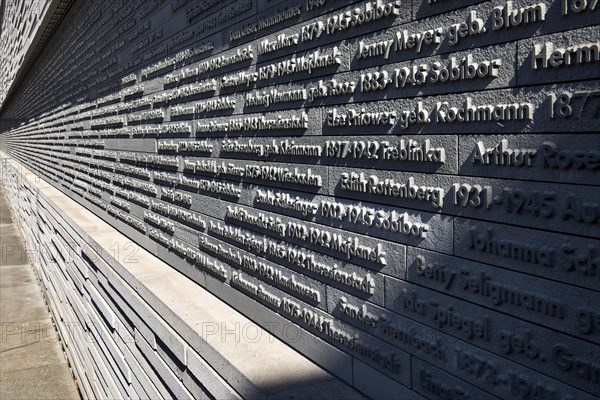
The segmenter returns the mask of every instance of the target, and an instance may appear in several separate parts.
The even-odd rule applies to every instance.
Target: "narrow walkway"
[[[0,183],[0,400],[17,399],[81,399],[58,340],[56,330],[46,306],[32,266],[27,257],[22,236],[12,217],[3,188]]]

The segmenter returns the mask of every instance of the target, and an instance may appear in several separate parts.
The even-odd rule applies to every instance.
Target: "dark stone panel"
[[[600,332],[589,330],[585,316],[591,314],[589,310],[598,309],[600,304],[596,291],[586,290],[491,266],[481,263],[470,262],[456,257],[445,256],[421,249],[410,247],[407,251],[407,280],[417,284],[479,304],[494,310],[515,316],[580,338],[598,343],[600,339]]]
[[[594,238],[600,236],[598,226],[600,193],[597,187],[591,186],[540,183],[531,181],[493,179],[384,171],[376,171],[361,169],[343,169],[329,166],[330,175],[329,189],[331,195],[367,201],[376,198],[379,202],[450,215],[459,216],[555,231]]]
[[[597,67],[598,57],[598,48],[600,41],[600,34],[596,26],[571,31],[536,37],[531,39],[523,40],[518,43],[518,69],[517,76],[519,85],[562,82],[570,80],[597,79],[600,74]],[[597,92],[584,91],[584,96],[598,96]],[[571,2],[570,8],[580,9],[582,7],[573,6]],[[564,74],[568,71],[572,71],[572,74]]]
[[[412,355],[411,360],[414,367],[417,358],[454,376],[449,378],[449,382],[458,378],[492,394],[501,398],[507,398],[516,394],[525,395],[532,390],[542,391],[552,396],[573,396],[590,399],[594,397],[549,377],[545,374],[536,372],[527,365],[520,364],[486,350],[476,343],[476,338],[455,337],[436,326],[428,326],[420,321],[435,317],[427,313],[422,317],[415,317],[415,311],[404,310],[397,313],[391,310],[388,304],[385,309],[349,296],[344,293],[331,288],[327,306],[335,316],[403,349]],[[457,305],[446,301],[442,306]],[[429,299],[425,305],[429,306],[434,299]],[[479,329],[478,334],[483,335],[486,331]],[[415,376],[413,372],[413,389],[415,389]],[[472,314],[476,319],[481,314]],[[471,333],[475,335],[475,329]]]
[[[487,350],[568,384],[576,382],[578,388],[598,396],[599,391],[592,375],[573,368],[575,359],[582,365],[593,366],[598,356],[598,346],[530,323],[489,310],[401,280],[386,277],[386,308],[399,313],[407,315],[416,320],[469,343]]]
[[[482,399],[498,399],[498,397],[492,395],[449,374],[439,369],[414,357],[412,359],[413,373],[413,386],[414,390],[431,399],[463,398]]]
[[[594,178],[600,168],[600,139],[597,135],[581,134],[572,135],[485,135],[461,136],[459,140],[459,170],[461,174],[474,176],[512,178],[517,176],[521,179],[568,183],[578,183],[586,185],[600,185]]]
[[[598,284],[599,272],[597,268],[598,256],[598,240],[571,236],[566,239],[564,235],[554,233],[461,218],[456,218],[454,224],[455,242],[454,247],[456,255],[466,258],[553,280],[594,290],[599,290]]]

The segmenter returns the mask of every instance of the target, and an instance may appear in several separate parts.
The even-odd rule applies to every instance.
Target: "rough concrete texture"
[[[50,315],[47,309],[31,265],[22,249],[23,240],[11,215],[11,211],[5,198],[4,189],[0,187],[0,240],[2,244],[0,261],[0,399],[81,399],[61,347],[61,343]]]

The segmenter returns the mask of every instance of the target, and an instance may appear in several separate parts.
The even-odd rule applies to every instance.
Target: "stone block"
[[[368,395],[371,399],[380,399],[399,398],[406,399],[423,400],[424,398],[408,388],[387,377],[368,365],[356,359],[353,360],[354,381],[357,388]]]

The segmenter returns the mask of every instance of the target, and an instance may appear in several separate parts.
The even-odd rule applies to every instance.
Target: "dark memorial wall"
[[[27,76],[2,106],[4,150],[135,241],[318,363],[338,357],[345,362],[326,364],[332,373],[372,397],[395,398],[380,382],[397,382],[429,399],[591,399],[600,396],[600,252],[600,5],[596,0],[524,1],[261,1],[84,1],[74,4]],[[303,329],[300,338],[273,324],[275,313]]]

